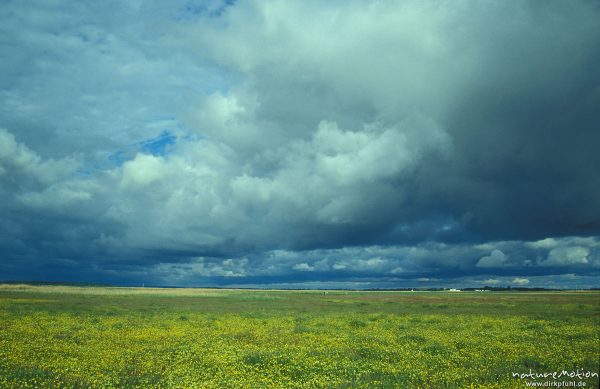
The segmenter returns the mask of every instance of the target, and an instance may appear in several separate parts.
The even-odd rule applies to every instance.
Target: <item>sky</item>
[[[76,2],[64,0],[6,1],[0,7],[0,280],[57,281],[135,285],[291,288],[527,287],[587,288],[600,286],[600,5],[592,0],[455,1],[433,0],[235,1],[205,0]]]

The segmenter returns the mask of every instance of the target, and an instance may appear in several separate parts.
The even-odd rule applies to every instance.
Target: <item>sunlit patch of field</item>
[[[528,380],[511,377],[513,372],[598,371],[600,292],[508,293],[369,292],[319,291],[261,291],[194,289],[120,288],[0,285],[0,387],[178,387],[333,387],[514,388],[525,387]],[[597,378],[582,379],[588,386],[597,388]]]

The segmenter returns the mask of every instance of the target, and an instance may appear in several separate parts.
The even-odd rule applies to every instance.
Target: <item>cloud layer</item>
[[[265,1],[231,3],[180,1],[97,5],[58,3],[6,3],[0,10],[3,31],[0,122],[0,273],[4,279],[41,279],[182,285],[237,285],[378,287],[467,284],[594,286],[599,281],[600,181],[597,147],[600,142],[600,76],[596,70],[600,57],[600,6],[592,2],[475,3],[355,1],[341,3]]]

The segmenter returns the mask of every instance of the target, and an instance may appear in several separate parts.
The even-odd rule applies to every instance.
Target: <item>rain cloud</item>
[[[593,287],[600,281],[600,130],[600,5],[590,1],[505,2],[383,1],[316,2],[258,1],[179,1],[167,3],[148,1],[107,4],[62,2],[9,2],[0,6],[1,37],[0,95],[0,280],[44,280],[167,285],[287,287],[403,287],[465,285]]]

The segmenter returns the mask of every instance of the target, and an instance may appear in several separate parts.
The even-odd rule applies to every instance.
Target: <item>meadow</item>
[[[285,291],[124,288],[0,285],[0,388],[105,388],[116,387],[191,388],[342,388],[375,387],[421,388],[526,388],[533,381],[544,383],[549,378],[513,377],[514,373],[578,372],[584,377],[561,377],[550,381],[571,382],[590,388],[598,388],[598,377],[585,377],[585,372],[598,372],[600,341],[600,292],[419,292]]]

